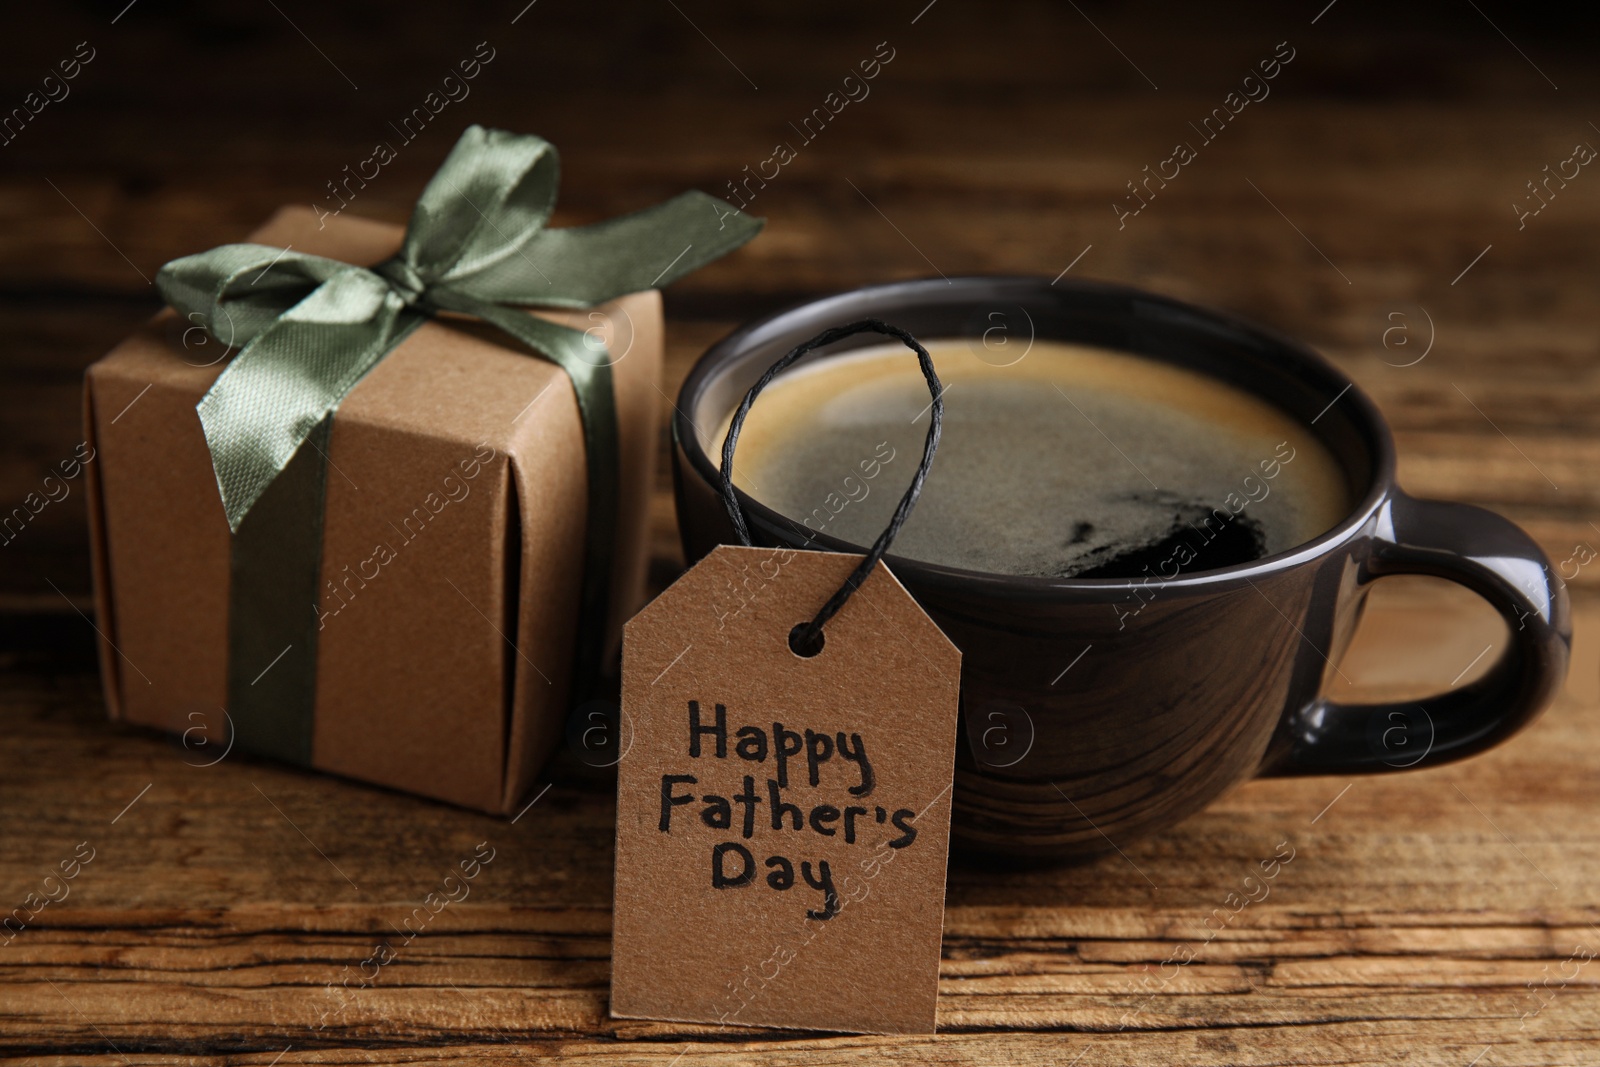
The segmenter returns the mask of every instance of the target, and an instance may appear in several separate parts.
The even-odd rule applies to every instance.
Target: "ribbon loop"
[[[517,303],[541,303],[556,283],[548,276],[527,277],[516,267],[526,248],[544,228],[554,207],[559,181],[559,157],[555,148],[540,137],[469,127],[424,190],[417,203],[399,257],[430,285],[449,285],[480,297],[489,295],[475,291],[474,279],[495,272],[514,276],[520,285],[505,297]]]
[[[313,255],[251,244],[227,245],[164,265],[157,282],[165,299],[187,319],[197,317],[215,339],[243,347],[198,405],[231,530],[237,531],[247,512],[322,418],[334,411],[356,382],[416,327],[415,313],[468,306],[584,307],[671,281],[750,240],[763,223],[703,193],[692,192],[636,213],[586,227],[546,230],[559,179],[558,153],[541,137],[468,127],[418,200],[399,254],[369,270]],[[555,344],[552,330],[512,331],[537,355],[560,362],[571,341]]]
[[[164,299],[191,323],[197,317],[213,338],[230,347],[243,347],[272,325],[284,311],[311,294],[319,285],[350,267],[338,261],[263,245],[241,243],[228,245],[168,262],[158,272],[157,285]]]

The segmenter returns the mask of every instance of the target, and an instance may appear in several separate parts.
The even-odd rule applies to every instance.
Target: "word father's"
[[[760,791],[754,774],[744,774],[740,791],[729,797],[714,793],[700,795],[678,788],[700,784],[696,774],[666,774],[661,777],[659,831],[673,833],[675,809],[700,802],[699,822],[711,830],[738,831],[745,841],[755,837],[758,823],[769,823],[773,832],[811,833],[856,844],[863,827],[889,823],[901,833],[886,844],[894,850],[908,847],[917,839],[913,809],[848,803],[848,799],[865,800],[876,788],[876,780],[863,737],[858,733],[790,729],[774,720],[769,733],[763,726],[744,725],[733,734],[732,758],[772,768]],[[692,759],[730,759],[730,739],[725,705],[718,703],[711,723],[703,721],[699,701],[687,701],[687,755]],[[737,839],[715,843],[710,852],[710,879],[714,889],[734,889],[752,886],[759,873],[755,855]],[[841,905],[828,860],[801,861],[797,868],[806,885],[823,894],[823,907],[806,911],[806,918],[827,921],[839,913]],[[827,768],[829,778],[848,780],[844,807],[828,802],[815,803],[807,810],[785,798],[802,789],[819,790]],[[773,854],[764,860],[766,884],[775,891],[786,891],[795,885],[796,865],[787,855]],[[696,829],[691,815],[678,816],[678,829]],[[743,809],[736,818],[734,804]]]

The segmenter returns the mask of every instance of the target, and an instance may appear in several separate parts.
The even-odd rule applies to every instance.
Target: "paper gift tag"
[[[619,767],[611,1014],[624,1017],[881,1033],[934,1031],[961,655],[882,564],[824,627],[822,651],[807,659],[790,650],[788,636],[839,588],[861,557],[821,552],[721,545],[626,625],[623,654],[623,729],[633,740]]]

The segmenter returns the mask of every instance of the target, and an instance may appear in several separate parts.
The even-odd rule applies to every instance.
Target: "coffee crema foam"
[[[945,391],[942,439],[919,501],[891,550],[896,555],[967,570],[1039,577],[1171,577],[1246,561],[1294,548],[1329,530],[1347,515],[1349,494],[1341,467],[1309,429],[1263,399],[1196,372],[1132,354],[1074,344],[1036,340],[1023,358],[1002,367],[982,359],[980,342],[953,339],[925,342]],[[809,529],[867,546],[881,533],[917,467],[929,422],[931,397],[911,351],[896,344],[873,346],[803,364],[776,379],[753,406],[742,431],[735,460],[734,483],[757,500]],[[731,414],[707,451],[718,459]]]

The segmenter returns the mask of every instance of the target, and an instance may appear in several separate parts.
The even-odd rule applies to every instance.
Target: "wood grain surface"
[[[1593,17],[1495,4],[978,5],[968,0],[746,7],[692,0],[612,7],[561,2],[312,6],[300,0],[163,5],[97,0],[8,13],[0,42],[0,116],[88,41],[95,57],[0,149],[0,507],[19,504],[79,444],[81,370],[159,306],[150,279],[165,260],[241,237],[283,202],[327,206],[336,181],[485,41],[495,57],[350,203],[349,211],[398,222],[468,121],[544,134],[563,151],[562,225],[631,210],[690,186],[723,195],[786,140],[799,151],[749,204],[770,221],[760,240],[669,290],[666,404],[698,353],[740,321],[795,299],[886,278],[990,272],[1084,275],[1134,284],[1245,315],[1315,345],[1347,370],[1392,420],[1409,491],[1492,506],[1531,530],[1563,572],[1577,607],[1574,668],[1565,694],[1533,729],[1487,757],[1423,773],[1251,783],[1180,826],[1090,865],[1042,870],[951,867],[936,1037],[906,1040],[620,1022],[607,1016],[613,805],[607,780],[568,762],[514,823],[239,757],[106,723],[96,680],[81,481],[0,545],[0,914],[67,889],[0,945],[0,1063],[485,1063],[560,1056],[589,1063],[728,1064],[1576,1064],[1600,1061],[1600,820],[1600,565],[1600,303],[1594,299],[1600,174],[1528,189],[1599,136]],[[1342,670],[1366,693],[1421,695],[1470,679],[1505,640],[1500,622],[1470,596],[1434,583],[1396,579],[1380,591]],[[1211,143],[1191,129],[1285,40],[1295,56]],[[807,144],[792,129],[883,41],[895,58]],[[494,854],[464,899],[401,932],[446,873],[486,842]],[[1195,159],[1120,227],[1114,205],[1182,140],[1199,146]],[[681,566],[664,466],[654,511],[656,585]],[[1263,895],[1243,881],[1286,842],[1293,854]],[[385,939],[398,953],[383,967],[368,962]]]

